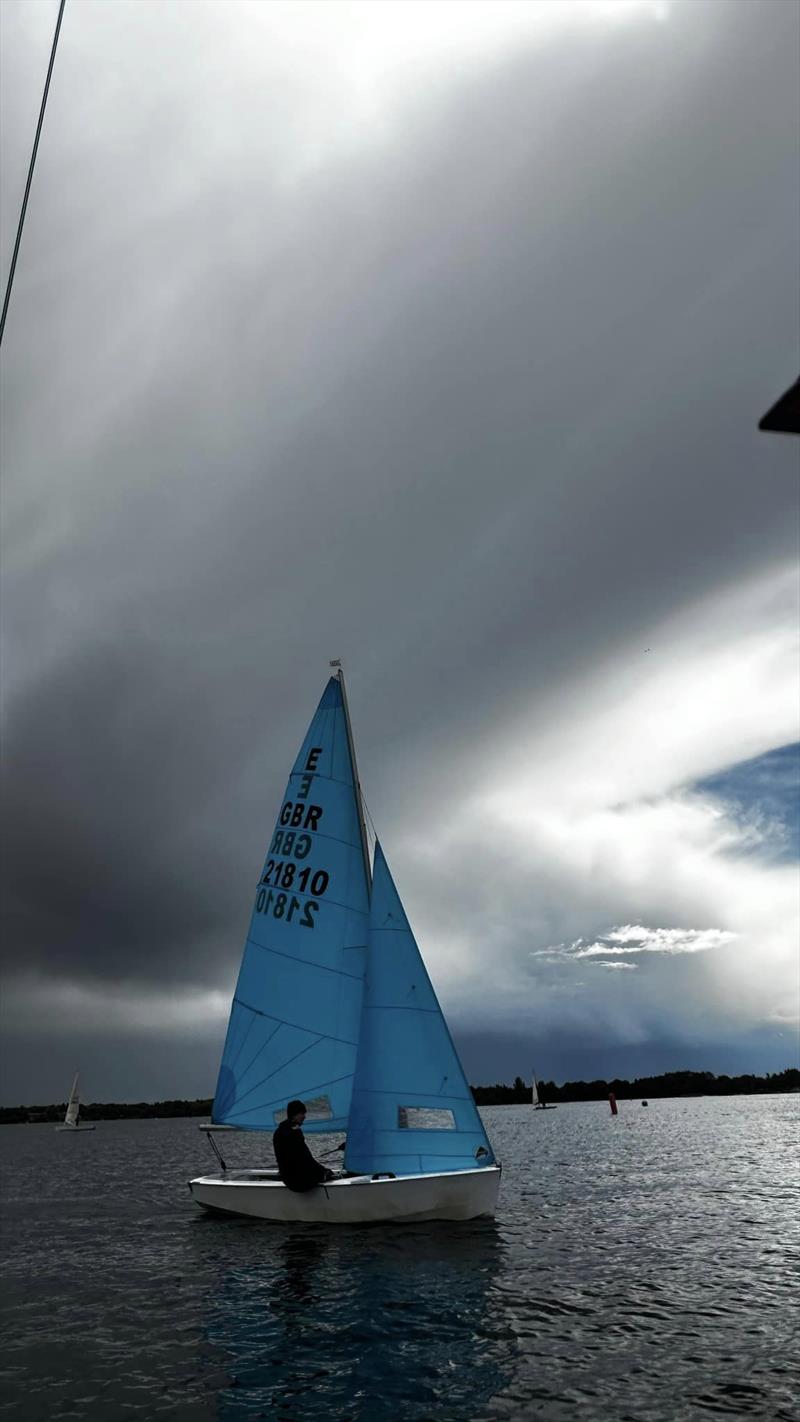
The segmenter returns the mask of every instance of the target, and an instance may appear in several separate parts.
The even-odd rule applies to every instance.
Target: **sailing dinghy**
[[[329,681],[292,770],[258,884],[228,1027],[208,1134],[222,1167],[220,1174],[199,1176],[188,1183],[195,1202],[209,1209],[270,1220],[339,1223],[470,1219],[495,1214],[500,1172],[380,844],[371,863],[342,671]],[[274,1169],[241,1171],[226,1167],[212,1132],[231,1129],[272,1135],[292,1097],[307,1103],[305,1133],[347,1133],[343,1171],[303,1194],[287,1189]]]
[[[541,1088],[538,1082],[535,1072],[532,1072],[532,1103],[535,1110],[552,1110],[557,1109],[556,1105],[547,1103]]]
[[[95,1124],[82,1124],[80,1120],[79,1077],[76,1072],[68,1102],[63,1124],[56,1126],[56,1131],[74,1133],[78,1131],[88,1132],[96,1129]]]

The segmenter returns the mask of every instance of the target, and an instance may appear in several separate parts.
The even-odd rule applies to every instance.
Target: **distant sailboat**
[[[546,1102],[541,1088],[538,1082],[535,1072],[532,1072],[532,1102],[534,1109],[539,1110],[556,1109],[556,1104],[551,1104]]]
[[[219,1128],[272,1133],[283,1118],[289,1098],[307,1102],[306,1133],[347,1132],[344,1173],[302,1194],[287,1189],[274,1170],[232,1171],[222,1166],[222,1174],[189,1181],[194,1200],[208,1208],[275,1221],[361,1222],[470,1219],[495,1213],[500,1172],[380,844],[375,845],[373,877],[342,671],[330,679],[294,765],[258,885],[224,1047],[209,1131]]]
[[[88,1132],[96,1129],[94,1124],[80,1124],[79,1077],[77,1072],[74,1079],[63,1124],[57,1126],[56,1131],[74,1133],[78,1131]]]

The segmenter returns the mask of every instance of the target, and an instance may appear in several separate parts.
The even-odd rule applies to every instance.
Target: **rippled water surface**
[[[624,1102],[615,1121],[604,1104],[565,1105],[552,1112],[497,1107],[482,1112],[504,1167],[497,1222],[386,1227],[277,1226],[204,1216],[190,1200],[185,1179],[209,1165],[208,1148],[194,1121],[111,1122],[73,1138],[43,1126],[2,1126],[4,1286],[0,1417],[43,1419],[183,1418],[291,1422],[473,1422],[494,1418],[599,1419],[622,1422],[728,1416],[794,1420],[797,1378],[792,1297],[798,1260],[797,1149],[800,1096]],[[253,1137],[230,1157],[264,1164],[270,1148]]]

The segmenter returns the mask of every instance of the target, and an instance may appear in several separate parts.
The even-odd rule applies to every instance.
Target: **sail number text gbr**
[[[313,845],[311,834],[317,831],[324,812],[322,806],[306,803],[322,747],[315,747],[309,751],[296,801],[288,800],[283,805],[269,850],[269,856],[257,893],[255,908],[257,912],[313,929],[315,915],[319,909],[318,899],[324,895],[329,885],[329,875],[327,871],[296,862],[306,860]],[[297,894],[312,895],[303,904]]]

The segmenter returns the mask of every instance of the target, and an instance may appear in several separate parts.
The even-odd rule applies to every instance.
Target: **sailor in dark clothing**
[[[304,1139],[302,1125],[306,1115],[305,1105],[296,1099],[287,1105],[287,1116],[273,1134],[273,1146],[281,1180],[292,1191],[305,1192],[324,1182],[334,1178],[333,1173],[314,1159]]]

